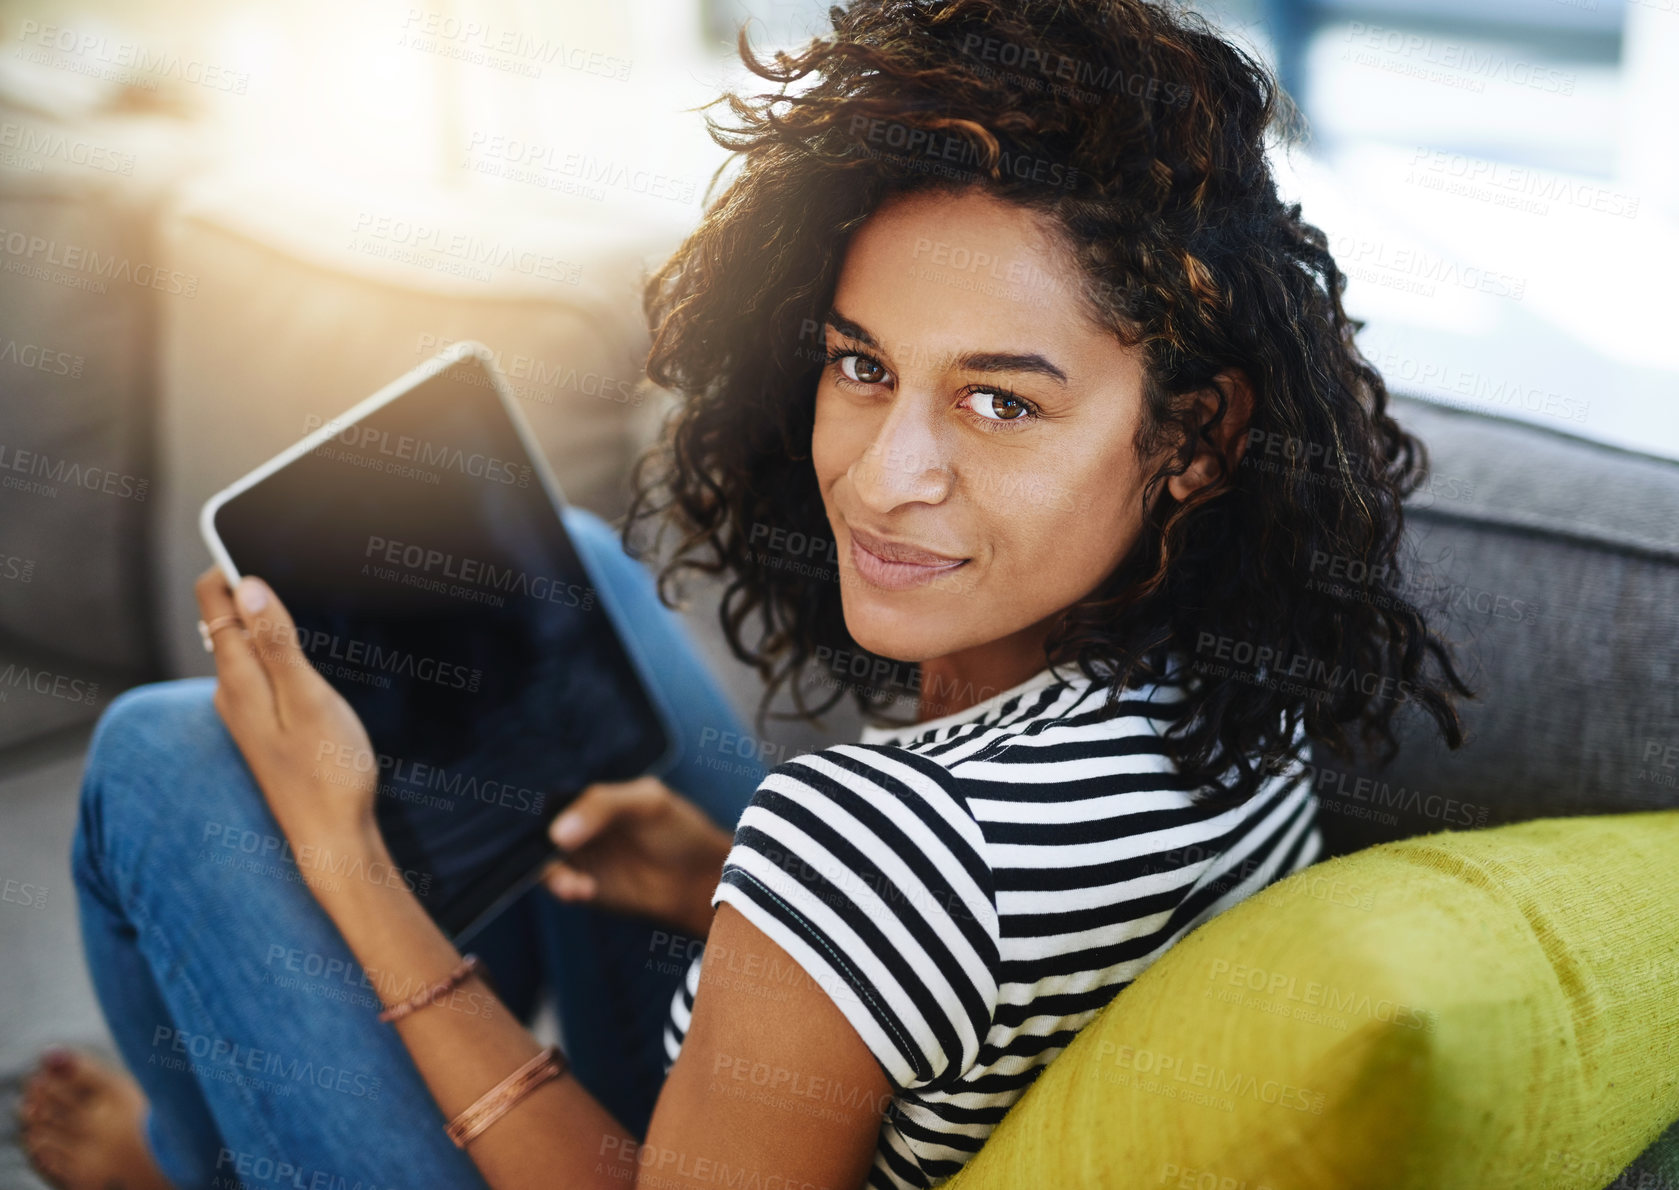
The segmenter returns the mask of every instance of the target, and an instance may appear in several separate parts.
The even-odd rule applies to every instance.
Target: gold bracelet
[[[537,1054],[526,1063],[460,1113],[447,1126],[447,1134],[457,1147],[462,1149],[529,1093],[545,1082],[564,1073],[568,1064],[558,1047],[551,1045]]]
[[[480,961],[476,955],[466,955],[448,976],[412,996],[407,1000],[379,1012],[378,1021],[391,1022],[400,1019],[422,1007],[439,1002],[443,995],[456,987],[481,966]]]

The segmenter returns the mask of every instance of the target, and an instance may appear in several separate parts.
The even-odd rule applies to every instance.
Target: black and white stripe
[[[869,1185],[925,1188],[948,1178],[970,1158],[1040,1071],[1102,1007],[1193,927],[1320,856],[1315,800],[1303,763],[1268,781],[1242,806],[1221,811],[1196,804],[1161,745],[1182,691],[1163,685],[1130,691],[1114,713],[1104,707],[1105,685],[1049,670],[965,712],[901,729],[866,728],[859,744],[839,745],[787,761],[765,777],[738,827],[714,902],[733,905],[790,955],[837,1002],[895,1087]],[[665,1049],[674,1062],[688,1025],[702,960],[695,961],[673,1002]]]

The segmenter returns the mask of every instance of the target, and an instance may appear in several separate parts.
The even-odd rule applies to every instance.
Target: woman
[[[953,1174],[1078,1028],[1196,924],[1316,858],[1320,845],[1301,747],[1393,746],[1392,715],[1414,699],[1456,747],[1461,679],[1403,590],[1400,500],[1423,479],[1422,451],[1388,416],[1382,379],[1358,356],[1324,237],[1277,197],[1263,150],[1277,100],[1260,67],[1192,17],[1141,0],[882,0],[837,11],[833,37],[753,69],[797,94],[730,99],[740,170],[647,292],[652,378],[685,397],[661,448],[637,469],[632,525],[663,512],[684,535],[661,585],[688,567],[730,576],[721,617],[734,649],[803,706],[812,676],[878,719],[862,735],[724,789],[693,764],[660,781],[594,787],[554,828],[564,850],[550,888],[603,932],[539,927],[532,946],[563,985],[594,966],[630,972],[607,999],[558,995],[571,1068],[544,1050],[400,886],[263,880],[227,889],[149,807],[161,787],[225,829],[264,832],[371,872],[387,862],[368,786],[347,791],[310,768],[319,747],[369,747],[352,713],[299,657],[286,611],[257,578],[232,593],[212,570],[197,587],[203,618],[237,617],[214,637],[218,679],[131,691],[106,712],[90,760],[76,860],[90,963],[136,1085],[78,1055],[56,1054],[30,1085],[31,1151],[57,1185],[338,1184],[513,1187],[602,1185],[929,1186]],[[685,726],[737,727],[642,571],[582,513],[572,522],[652,653]],[[270,977],[299,954],[299,967],[366,972],[395,1030],[363,1003],[300,996]],[[608,909],[659,922],[656,952],[625,950]],[[833,539],[837,576],[763,542]],[[651,982],[642,969],[679,983],[662,1028],[639,1011]],[[1344,558],[1367,585],[1319,584],[1311,559]],[[919,694],[915,722],[889,724],[878,715],[905,688]],[[703,963],[678,933],[706,934]]]

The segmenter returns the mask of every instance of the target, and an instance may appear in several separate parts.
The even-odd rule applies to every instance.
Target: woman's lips
[[[883,541],[853,528],[850,532],[850,557],[855,570],[870,584],[886,590],[906,590],[929,583],[965,565],[968,559],[951,559],[916,548]],[[892,555],[887,557],[877,550]]]

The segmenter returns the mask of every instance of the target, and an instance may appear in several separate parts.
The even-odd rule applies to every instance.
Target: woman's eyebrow
[[[1034,373],[1047,376],[1064,385],[1068,382],[1066,374],[1042,355],[1035,353],[982,352],[964,354],[955,361],[957,366],[965,370],[987,373]]]
[[[877,350],[881,349],[879,344],[865,328],[842,315],[835,309],[830,309],[824,321],[842,334]]]
[[[952,362],[963,370],[993,373],[1034,373],[1047,376],[1064,385],[1068,382],[1066,373],[1041,354],[1009,352],[970,352],[959,356]],[[879,343],[864,327],[843,315],[836,309],[830,309],[825,318],[826,323],[840,333],[877,350],[882,350]]]

